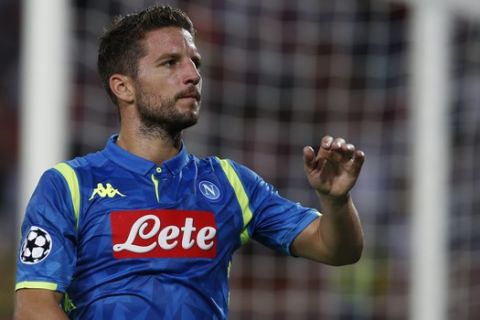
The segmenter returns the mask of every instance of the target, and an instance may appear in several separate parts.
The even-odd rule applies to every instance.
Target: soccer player
[[[119,134],[111,137],[103,150],[59,164],[44,173],[28,205],[22,228],[22,241],[17,263],[16,304],[15,319],[194,319],[224,319],[228,317],[228,276],[234,251],[251,238],[286,255],[297,256],[332,265],[352,264],[359,259],[363,248],[362,228],[349,192],[358,178],[365,154],[341,138],[323,137],[318,152],[308,145],[303,151],[305,174],[312,188],[318,195],[323,214],[281,197],[274,188],[249,169],[231,160],[214,157],[200,159],[189,153],[182,140],[182,131],[196,123],[199,115],[202,83],[200,72],[201,57],[195,45],[194,30],[190,19],[180,10],[166,6],[157,6],[116,20],[101,38],[98,55],[98,70],[108,93],[118,108],[121,120]]]

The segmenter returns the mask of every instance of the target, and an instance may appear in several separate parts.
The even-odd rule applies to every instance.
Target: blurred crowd
[[[234,159],[253,168],[288,197],[312,206],[316,205],[315,196],[309,190],[302,171],[301,150],[304,144],[316,144],[323,134],[344,136],[366,152],[367,161],[354,194],[364,223],[366,242],[364,257],[356,266],[337,269],[322,267],[295,259],[285,259],[255,244],[247,244],[235,257],[231,277],[232,290],[231,311],[232,319],[406,319],[408,310],[409,242],[409,165],[412,140],[408,131],[408,40],[410,8],[398,1],[318,0],[283,1],[189,0],[169,0],[163,2],[179,6],[189,14],[198,30],[197,44],[203,57],[204,90],[200,122],[185,135],[188,150],[200,156],[213,154]],[[477,161],[480,151],[480,23],[456,19],[454,33],[451,124],[454,144],[451,180],[453,190],[450,243],[452,262],[450,270],[451,312],[458,319],[479,319],[480,303],[476,298],[480,292],[480,233],[475,231],[476,222],[480,220],[480,201],[477,196],[480,177]],[[16,217],[20,209],[17,204],[17,189],[20,111],[19,82],[21,2],[13,0],[0,0],[0,192],[0,320],[11,318],[15,250],[17,246]],[[148,0],[141,1],[115,0],[110,1],[72,0],[74,8],[74,86],[70,156],[82,154],[101,148],[109,135],[117,130],[116,112],[100,85],[95,68],[97,38],[112,16],[156,3]],[[468,307],[459,307],[466,300]]]
[[[18,93],[19,89],[20,33],[20,2],[13,0],[1,0],[0,5],[0,113],[0,272],[1,276],[0,283],[0,319],[10,319],[12,308],[14,261],[16,242],[16,224],[15,220],[17,211],[17,184],[16,175],[18,166],[19,112],[20,106]]]

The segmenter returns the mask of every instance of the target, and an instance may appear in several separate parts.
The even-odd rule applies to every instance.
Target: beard
[[[180,111],[176,106],[177,101],[182,97],[192,90],[187,90],[177,93],[173,98],[165,98],[155,94],[144,93],[141,88],[137,88],[138,93],[136,98],[137,104],[137,108],[142,126],[140,129],[143,134],[150,136],[167,136],[171,138],[175,138],[180,135],[183,130],[197,123],[198,119],[198,112],[199,106],[188,107],[197,110],[190,110]]]

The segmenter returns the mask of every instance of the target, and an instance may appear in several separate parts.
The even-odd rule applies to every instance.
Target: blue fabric
[[[243,229],[243,217],[234,192],[218,162],[213,157],[199,159],[188,153],[185,147],[174,157],[160,166],[126,151],[115,144],[118,136],[112,136],[104,150],[67,162],[74,169],[79,181],[81,198],[78,230],[68,186],[61,174],[53,169],[48,170],[42,177],[29,203],[22,229],[22,239],[27,236],[32,225],[40,227],[48,232],[52,240],[51,252],[42,262],[25,264],[19,256],[17,264],[17,282],[36,281],[55,283],[58,291],[67,293],[77,308],[68,315],[73,319],[223,319],[228,317],[228,268],[234,252],[240,245],[240,234]],[[205,241],[205,245],[215,243],[214,257],[170,257],[167,249],[162,257],[149,257],[119,258],[115,256],[112,230],[117,228],[112,221],[120,217],[130,218],[136,215],[159,214],[159,220],[188,216],[191,211],[193,219],[214,216],[215,239]],[[232,162],[249,198],[253,218],[247,227],[252,238],[278,251],[288,254],[291,243],[300,232],[317,217],[316,211],[282,198],[273,188],[248,168]],[[166,244],[182,245],[181,239],[167,236]],[[110,196],[98,190],[100,183],[103,188],[110,184]],[[180,233],[187,230],[182,221],[177,227]],[[192,239],[202,231],[195,224]],[[146,235],[154,226],[150,222],[143,231]],[[158,181],[158,191],[155,186],[154,180]],[[144,243],[153,243],[151,238]],[[161,228],[169,227],[160,223]]]

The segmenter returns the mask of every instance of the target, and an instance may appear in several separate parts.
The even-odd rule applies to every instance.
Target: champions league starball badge
[[[27,234],[20,251],[20,259],[22,263],[27,264],[35,264],[40,262],[44,260],[49,254],[52,248],[52,240],[48,232],[41,228],[36,226],[32,226]]]

